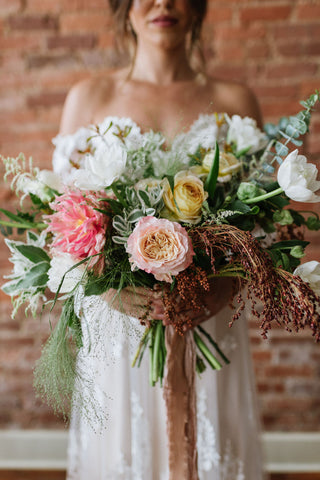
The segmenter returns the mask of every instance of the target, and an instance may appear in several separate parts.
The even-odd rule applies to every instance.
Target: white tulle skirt
[[[168,480],[168,456],[166,438],[166,414],[161,388],[149,386],[149,374],[148,351],[139,368],[131,368],[131,362],[142,331],[137,319],[129,318],[112,309],[99,297],[87,297],[80,300],[78,308],[81,313],[84,338],[84,345],[78,357],[78,368],[84,380],[79,382],[80,400],[75,402],[70,428],[68,458],[68,480]],[[198,466],[200,480],[260,480],[264,478],[259,438],[260,432],[255,401],[255,388],[249,348],[245,314],[231,329],[227,326],[232,312],[228,307],[203,324],[232,362],[217,373],[209,368],[197,380],[197,402]]]

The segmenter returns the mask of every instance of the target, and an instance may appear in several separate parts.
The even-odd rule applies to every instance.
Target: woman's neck
[[[153,45],[143,43],[140,45],[138,44],[133,67],[130,74],[130,80],[141,81],[151,83],[157,85],[169,85],[173,83],[193,80],[196,76],[196,74],[192,69],[188,60],[184,44],[174,49],[167,50]]]

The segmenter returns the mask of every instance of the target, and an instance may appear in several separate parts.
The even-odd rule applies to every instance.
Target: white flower
[[[135,150],[140,148],[145,141],[140,129],[135,122],[134,122],[129,118],[123,118],[108,116],[98,126],[100,134],[92,137],[92,145],[96,148],[100,148],[101,143],[126,145],[127,150]]]
[[[265,134],[258,128],[255,120],[249,117],[245,117],[243,118],[238,115],[233,115],[231,118],[226,115],[226,118],[229,125],[229,128],[227,136],[227,142],[230,144],[235,144],[237,154],[244,152],[250,155],[257,151],[258,151],[265,147],[267,143],[267,139]]]
[[[47,285],[52,292],[56,293],[58,289],[64,275],[65,275],[60,291],[60,293],[68,293],[72,291],[82,279],[84,273],[80,266],[75,268],[68,272],[76,263],[70,254],[61,254],[54,256],[51,260],[50,264],[50,268],[48,271],[48,275],[49,279]]]
[[[98,149],[92,154],[87,154],[84,168],[74,172],[73,177],[74,184],[81,189],[98,190],[109,186],[123,174],[126,166],[127,154],[125,150],[121,144],[114,144],[108,145],[102,142]]]
[[[25,174],[20,175],[16,182],[16,188],[24,193],[24,196],[30,194],[36,195],[42,202],[47,203],[53,200],[53,195],[50,189],[53,189],[58,191],[62,191],[62,184],[60,178],[55,173],[48,170],[42,170],[38,171],[35,177]]]
[[[84,154],[80,152],[86,152],[90,146],[90,142],[87,141],[94,133],[92,129],[86,128],[79,128],[74,134],[66,135],[57,135],[52,141],[56,148],[53,154],[53,169],[55,173],[59,175],[65,184],[72,184],[72,172],[76,170],[75,166],[78,168],[82,166],[84,161]]]
[[[279,168],[277,178],[279,184],[289,198],[295,201],[313,203],[320,201],[320,196],[314,194],[320,187],[320,181],[316,181],[318,170],[314,164],[307,163],[306,157],[298,154],[298,150],[296,149],[288,155]]]
[[[34,263],[32,262],[17,249],[18,246],[25,245],[32,245],[36,247],[43,248],[45,244],[46,233],[43,232],[42,234],[38,235],[31,231],[27,232],[27,243],[25,244],[24,242],[11,240],[6,238],[5,242],[10,251],[12,255],[9,259],[14,266],[12,274],[4,277],[5,278],[15,278],[23,275],[30,270]]]
[[[44,169],[45,170],[40,170],[37,176],[37,180],[50,188],[59,192],[62,192],[63,186],[61,180],[61,179],[57,174],[52,171]]]
[[[177,135],[172,143],[172,150],[180,153],[184,152],[186,153],[195,154],[200,145],[204,149],[210,149],[214,148],[218,135],[218,128],[216,119],[214,115],[200,115],[198,119],[193,124],[188,132]]]
[[[295,269],[294,274],[300,277],[304,281],[309,284],[312,289],[316,294],[320,296],[320,263],[316,261],[310,261],[300,265]]]
[[[27,276],[31,269],[35,267],[35,264],[19,251],[19,246],[24,245],[32,245],[36,247],[43,248],[45,244],[45,234],[38,235],[30,231],[27,234],[27,244],[20,241],[16,241],[5,239],[5,241],[12,255],[9,260],[14,264],[13,271],[11,274],[3,277],[11,280],[7,282],[0,288],[7,294],[11,296],[13,305],[12,318],[14,318],[18,309],[23,303],[28,302],[29,305],[27,306],[26,311],[30,309],[33,315],[36,315],[38,304],[40,300],[46,300],[43,294],[44,286],[33,286],[28,282],[26,280]]]

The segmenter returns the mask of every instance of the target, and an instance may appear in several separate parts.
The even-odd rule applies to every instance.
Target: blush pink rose
[[[70,254],[77,260],[83,259],[101,252],[104,246],[106,237],[106,231],[109,221],[107,216],[97,211],[95,208],[101,208],[101,203],[93,193],[88,194],[84,194],[78,191],[67,191],[66,193],[58,197],[50,205],[54,213],[45,217],[45,219],[48,224],[47,231],[53,234],[52,248],[57,251]],[[92,261],[95,264],[99,257],[95,257]]]
[[[186,230],[179,223],[170,221],[166,219],[158,219],[152,216],[148,216],[141,219],[128,239],[127,246],[127,252],[131,255],[130,260],[133,269],[136,267],[154,275],[157,280],[172,283],[172,277],[184,270],[192,263],[194,252],[191,240]]]

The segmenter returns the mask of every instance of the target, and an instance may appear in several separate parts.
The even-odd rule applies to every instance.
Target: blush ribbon
[[[167,429],[169,453],[169,480],[199,480],[197,468],[196,425],[196,403],[195,380],[195,367],[196,359],[195,346],[192,329],[188,331],[182,336],[177,333],[172,325],[166,327],[165,332],[165,338],[167,353],[163,392],[167,414]]]

